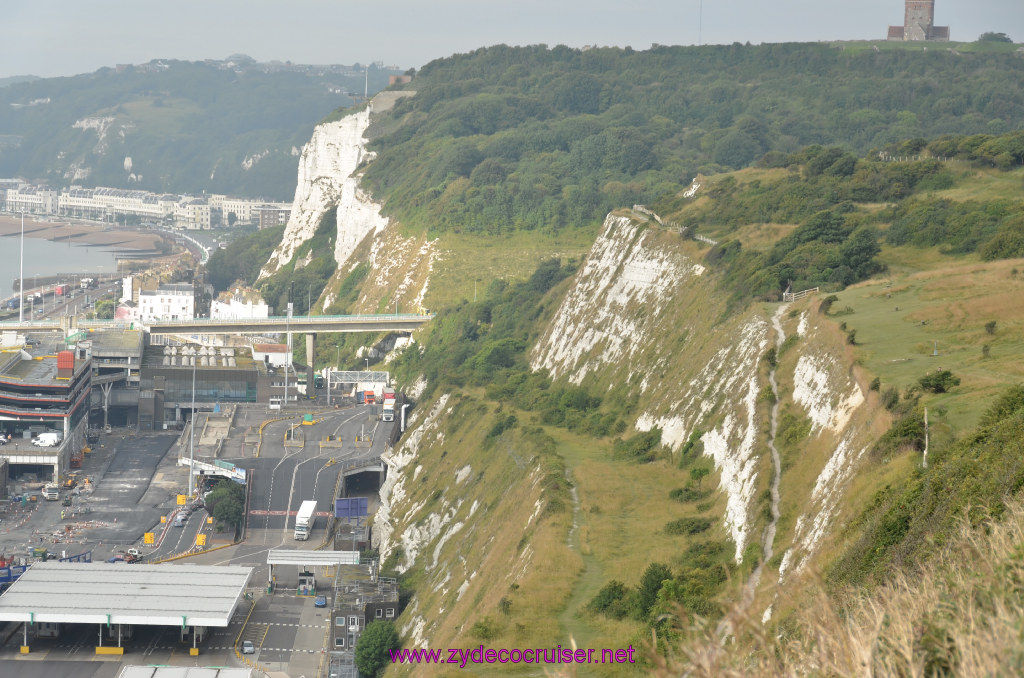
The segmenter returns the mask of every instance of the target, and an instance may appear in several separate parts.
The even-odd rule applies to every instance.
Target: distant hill
[[[7,87],[7,86],[24,82],[29,82],[40,79],[36,76],[30,75],[24,75],[20,76],[11,76],[3,78],[0,78],[0,88]]]
[[[308,66],[277,62],[260,64],[244,56],[227,60],[196,62],[157,60],[142,65],[108,68],[68,78],[22,79],[0,89],[0,177],[18,177],[59,187],[73,183],[176,192],[216,192],[288,201],[294,192],[298,154],[316,122],[336,108],[351,106],[367,85],[364,66]],[[368,79],[370,93],[383,89],[393,71],[370,65]]]

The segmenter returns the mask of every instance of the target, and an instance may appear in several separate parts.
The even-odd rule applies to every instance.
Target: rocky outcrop
[[[338,230],[335,242],[335,260],[340,264],[347,260],[358,244],[369,233],[382,230],[388,221],[380,213],[380,206],[360,190],[357,170],[364,161],[372,158],[372,153],[366,151],[364,133],[370,122],[372,108],[367,108],[335,121],[317,126],[310,141],[304,147],[300,157],[297,186],[292,209],[281,244],[275,250],[261,272],[261,278],[271,275],[293,259],[298,248],[313,236],[321,218],[329,209],[336,209]]]
[[[610,364],[632,361],[645,344],[656,336],[661,311],[672,297],[674,287],[688,277],[700,276],[705,268],[676,252],[669,251],[655,243],[654,233],[627,217],[609,215],[576,280],[574,288],[565,298],[548,330],[533,352],[530,365],[534,369],[547,369],[554,379],[564,375],[578,385],[586,376]]]

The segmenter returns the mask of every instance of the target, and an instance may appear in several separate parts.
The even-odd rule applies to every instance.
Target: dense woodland
[[[673,194],[694,176],[744,167],[773,152],[793,153],[808,145],[838,146],[858,157],[908,139],[935,139],[944,135],[999,134],[1019,129],[1024,119],[1024,69],[1012,46],[997,52],[874,50],[811,44],[737,45],[728,46],[656,47],[644,52],[613,48],[578,50],[561,47],[493,47],[428,63],[408,86],[418,94],[399,103],[373,146],[380,156],[367,168],[366,181],[402,224],[440,231],[499,233],[519,229],[563,229],[599,221],[609,210],[638,202],[650,204]]]

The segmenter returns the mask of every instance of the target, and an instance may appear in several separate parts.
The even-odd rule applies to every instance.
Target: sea
[[[37,287],[32,278],[47,277],[65,274],[69,276],[69,282],[87,274],[109,274],[117,272],[118,268],[114,250],[108,246],[73,244],[26,237],[24,241],[24,273],[27,288]],[[0,236],[0,296],[7,296],[15,289],[14,284],[19,275],[19,247],[20,235]]]

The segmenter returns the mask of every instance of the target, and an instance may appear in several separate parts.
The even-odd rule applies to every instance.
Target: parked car
[[[241,650],[243,654],[255,654],[255,647],[251,640],[243,640]]]
[[[327,605],[327,600],[325,595],[320,595],[315,598],[314,603],[314,607],[319,608],[325,608]]]

